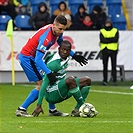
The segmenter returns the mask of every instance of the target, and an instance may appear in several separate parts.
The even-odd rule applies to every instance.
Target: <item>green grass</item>
[[[92,118],[74,118],[70,116],[68,117],[48,117],[47,103],[43,100],[43,108],[45,113],[44,115],[40,114],[39,117],[27,118],[21,117],[17,117],[15,116],[15,112],[18,106],[22,104],[22,103],[29,93],[30,91],[34,86],[35,85],[29,84],[26,86],[23,84],[17,84],[13,86],[9,84],[0,84],[0,133],[12,133],[10,132],[19,133],[24,133],[22,132],[29,133],[74,133],[129,133],[133,133],[133,114],[132,110],[133,106],[132,102],[133,100],[133,90],[129,89],[130,85],[132,85],[132,82],[128,83],[119,82],[119,86],[111,86],[111,82],[108,86],[100,86],[98,81],[94,83],[92,83],[91,90],[89,95],[86,101],[91,103],[95,106],[99,113],[96,117]],[[59,104],[56,104],[56,106],[59,110],[70,113],[73,109],[76,103],[74,99],[72,98],[71,98]],[[31,113],[34,109],[36,105],[36,101],[28,108],[28,112]]]

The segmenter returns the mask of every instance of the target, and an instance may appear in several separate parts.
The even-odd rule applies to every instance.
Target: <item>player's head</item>
[[[54,35],[60,36],[64,31],[66,29],[67,21],[67,20],[64,15],[60,15],[56,17],[54,21],[52,30]]]
[[[58,49],[59,54],[62,59],[66,59],[70,54],[70,53],[72,46],[70,42],[66,40],[62,41],[59,48]]]

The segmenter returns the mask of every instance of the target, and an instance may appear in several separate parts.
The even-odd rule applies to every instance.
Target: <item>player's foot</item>
[[[80,117],[80,114],[78,109],[74,109],[71,113],[71,116],[74,117]]]
[[[53,111],[53,112],[49,110],[49,116],[63,116],[64,117],[69,116],[69,113],[64,113],[57,110]]]
[[[26,110],[18,108],[16,111],[16,116],[21,117],[21,116],[26,117],[33,117],[33,115],[28,114],[28,112]]]

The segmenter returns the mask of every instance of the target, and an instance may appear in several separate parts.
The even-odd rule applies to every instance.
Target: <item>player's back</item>
[[[27,56],[31,56],[35,57],[36,52],[39,42],[41,36],[46,33],[46,35],[48,35],[47,31],[48,32],[51,32],[51,33],[48,34],[51,34],[52,34],[52,30],[52,28],[51,30],[52,24],[50,24],[48,25],[43,27],[34,33],[29,39],[24,47],[22,48],[21,53]]]

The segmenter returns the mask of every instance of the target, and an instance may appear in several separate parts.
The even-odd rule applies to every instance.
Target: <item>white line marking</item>
[[[35,121],[33,122],[40,123],[86,123],[86,121],[65,121],[67,120],[63,121],[47,121],[43,120],[45,121]],[[132,121],[91,121],[91,123],[132,123]],[[85,119],[89,119],[89,118],[83,118]],[[90,118],[90,120],[91,119],[93,118]]]
[[[133,95],[133,93],[121,92],[110,91],[96,90],[90,90],[91,92],[104,93],[110,94],[114,94],[127,95]],[[36,85],[30,85],[27,84],[23,85],[24,86],[28,87],[31,86],[36,87]],[[22,86],[22,85],[21,85],[21,86]]]
[[[44,121],[40,120],[33,121],[31,122],[30,120],[30,123],[46,123],[50,124],[57,123],[87,123],[87,120],[87,119],[90,120],[88,119],[93,119],[93,118],[80,118],[82,119],[86,119],[81,121],[76,120],[75,122],[75,120],[71,121],[69,120],[65,121],[67,120],[61,121],[63,120],[59,121],[61,120],[56,121],[58,120],[52,121],[54,120],[51,121],[50,119],[49,121],[45,120]],[[121,124],[119,123],[124,123],[129,124],[133,123],[133,121],[91,121],[91,124],[92,123],[100,123],[98,124],[107,123],[113,123],[111,124],[116,123],[117,125],[117,123]],[[20,123],[27,123],[25,121],[21,121]],[[13,121],[12,121],[12,123],[17,123]],[[1,125],[3,122],[0,122]],[[90,121],[88,121],[89,123]]]
[[[28,84],[23,84],[19,86],[23,86],[30,87],[28,86],[32,87],[36,87],[37,85],[30,84],[32,85]]]
[[[94,92],[105,93],[112,94],[116,94],[129,95],[133,95],[133,93],[120,92],[107,91],[97,90],[91,90],[89,91]]]
[[[94,123],[132,123],[132,121],[94,121]]]

